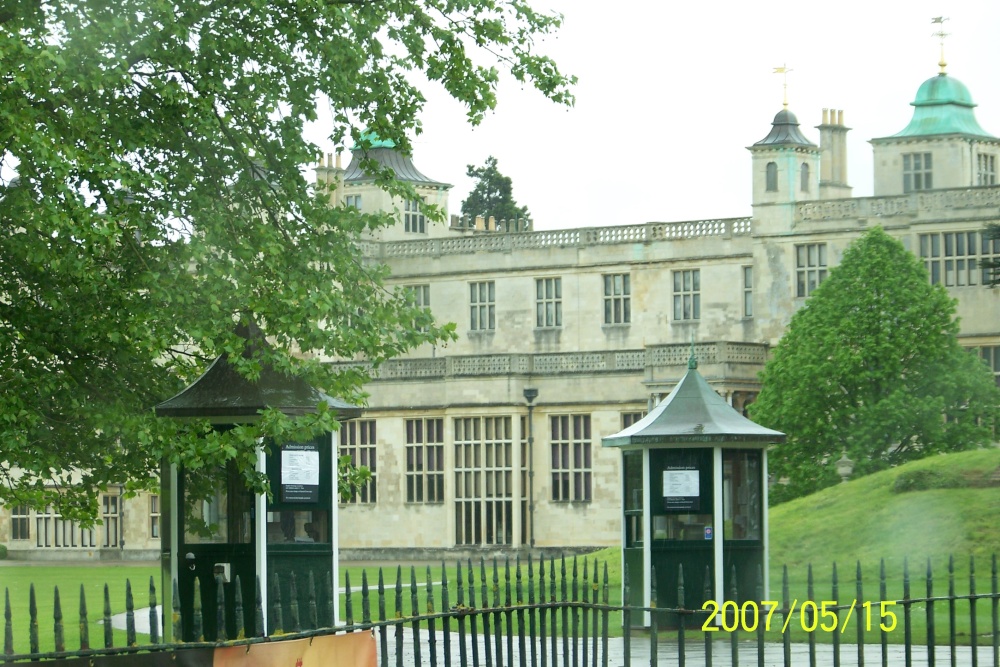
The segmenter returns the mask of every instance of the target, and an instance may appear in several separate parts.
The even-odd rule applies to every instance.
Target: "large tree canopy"
[[[845,452],[855,463],[854,475],[862,475],[929,454],[973,448],[990,442],[1000,397],[991,372],[976,355],[958,346],[955,304],[941,285],[931,285],[920,261],[878,227],[848,247],[841,262],[795,315],[762,374],[762,390],[750,411],[755,421],[787,433],[787,442],[768,455],[771,472],[789,482],[772,488],[772,499],[779,501],[811,492],[840,481],[833,464]]]
[[[512,195],[512,180],[499,171],[496,157],[489,156],[482,167],[467,166],[467,176],[476,179],[476,184],[462,204],[461,209],[463,215],[472,217],[481,216],[487,219],[492,216],[497,222],[504,221],[528,220],[530,215],[526,206],[518,206]]]
[[[355,240],[364,228],[388,223],[388,218],[330,204],[328,194],[314,192],[304,167],[320,153],[303,135],[304,124],[316,118],[318,100],[332,111],[334,145],[361,141],[364,128],[408,151],[424,101],[416,81],[438,83],[463,104],[475,124],[493,107],[500,68],[559,103],[571,103],[570,80],[534,49],[539,37],[559,27],[559,17],[534,12],[523,0],[401,0],[393,3],[319,0],[38,0],[7,4],[0,13],[0,492],[0,502],[54,503],[64,515],[93,515],[95,492],[111,483],[143,484],[154,476],[161,458],[193,468],[218,468],[231,461],[257,489],[264,482],[254,471],[254,444],[259,436],[283,442],[337,426],[329,410],[296,420],[266,413],[258,424],[216,434],[204,423],[179,424],[154,418],[150,409],[197,376],[212,358],[226,352],[251,379],[264,364],[302,377],[328,394],[357,402],[365,371],[330,368],[321,358],[361,359],[377,363],[423,342],[449,336],[449,327],[435,327],[400,294],[384,289],[380,270],[360,261]],[[252,316],[271,342],[246,360],[234,323]],[[407,192],[383,173],[385,187]]]

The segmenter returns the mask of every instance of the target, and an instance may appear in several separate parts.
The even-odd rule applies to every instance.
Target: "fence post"
[[[53,612],[54,628],[54,643],[56,652],[65,652],[65,644],[63,622],[63,615],[61,607],[61,603],[58,586],[54,587],[54,608]]]
[[[450,667],[451,663],[450,624],[450,619],[444,619],[443,624],[444,656],[445,667]],[[441,591],[441,608],[444,613],[450,610],[449,602],[448,585],[445,564],[442,560],[441,569],[442,574]]]
[[[970,554],[969,576],[970,582],[969,591],[970,613],[970,638],[972,661],[972,667],[977,667],[978,663],[978,648],[977,625],[976,602],[975,571],[975,565],[974,556]]]
[[[631,616],[631,600],[628,571],[628,565],[623,562],[623,610],[622,614],[623,620],[623,633],[624,667],[630,667]]]
[[[388,630],[387,621],[383,569],[380,567],[378,571],[378,604],[380,627],[379,626],[380,651],[382,666],[387,667],[388,663],[388,647],[387,634]]]
[[[215,641],[228,641],[226,626],[225,601],[225,592],[223,578],[220,574],[215,576],[216,600],[216,632]],[[127,599],[131,598],[130,589],[127,585]]]
[[[880,560],[880,580],[879,587],[880,593],[879,598],[880,602],[886,601],[887,597],[886,575],[885,568],[885,562],[884,558]],[[880,622],[880,631],[881,653],[882,667],[888,667],[887,633]]]
[[[203,631],[202,604],[200,587],[200,579],[196,576],[194,580],[193,611],[192,617],[193,625],[193,629],[192,633],[195,641],[200,642],[204,641]],[[106,617],[110,617],[110,604],[107,586],[105,586],[105,601]],[[106,644],[110,643],[110,623],[108,619],[106,631],[105,632]]]
[[[757,645],[758,667],[764,667],[764,641],[765,623],[761,622],[760,615],[764,593],[762,566],[758,564],[756,575],[756,600],[759,604],[756,606],[757,614],[756,622],[757,628]]]
[[[411,565],[411,579],[410,583],[411,603],[411,609],[410,609],[412,621],[414,658],[416,666],[422,664],[421,658],[419,630],[420,630],[419,616],[420,614],[419,610],[418,591],[415,574],[415,566]]]
[[[537,630],[537,617],[538,611],[534,606],[536,602],[535,592],[534,566],[530,550],[527,557],[528,583],[528,593],[529,615],[528,619],[529,623],[529,632],[531,640],[530,650],[531,658],[530,662],[532,667],[537,667],[538,661],[536,640]]]
[[[656,571],[655,566],[651,566],[651,597],[649,605],[652,610],[650,613],[650,667],[657,667],[658,661],[657,613],[656,612],[657,602],[656,579]]]
[[[111,608],[109,588],[105,583],[104,588],[103,625],[104,623],[104,648],[111,648],[113,645],[113,630],[111,620]],[[33,585],[32,587],[32,597],[33,595]]]
[[[507,663],[508,667],[512,667],[513,663],[513,638],[514,628],[513,619],[514,613],[512,608],[511,581],[509,556],[505,556],[504,585],[504,603],[506,608],[505,619],[507,638]]]
[[[489,625],[489,614],[481,613],[476,610],[475,593],[475,576],[471,558],[467,558],[468,577],[467,583],[469,603],[468,605],[473,614],[470,619],[470,631],[473,666],[478,667],[479,663],[478,626],[478,618],[483,620],[484,652],[485,662],[488,667],[491,665],[491,655]],[[489,601],[487,591],[485,564],[483,558],[480,559],[482,609],[489,608]]]
[[[608,661],[609,659],[608,652],[609,617],[610,611],[608,608],[610,606],[609,593],[609,574],[607,560],[604,563],[603,591],[602,600],[604,608],[602,615],[602,648],[603,652],[602,663],[602,667],[608,667]]]
[[[370,594],[367,574],[367,570],[362,570],[362,627],[367,630],[371,624],[371,613],[369,595]],[[334,623],[330,623],[328,627],[332,627]]]
[[[927,601],[926,614],[927,650],[928,667],[935,667],[935,639],[934,635],[935,629],[934,623],[933,600],[933,576],[930,556],[927,560],[926,577],[926,595]]]
[[[4,616],[5,620],[4,637],[4,655],[12,655],[14,651],[13,646],[12,616],[9,591],[9,588],[5,588],[5,607]]]
[[[713,632],[709,631],[704,631],[705,663],[706,667],[712,667],[713,651]],[[712,600],[713,596],[712,579],[710,566],[706,565],[703,583],[703,595],[705,600]]]
[[[176,579],[172,579],[172,603],[171,618],[173,631],[172,635],[173,641],[179,643],[183,642],[182,621],[180,605],[180,600],[178,590],[178,583]]]
[[[834,629],[831,635],[833,655],[833,667],[840,667],[840,646],[839,623],[839,587],[838,572],[836,562],[832,563],[832,595],[831,599],[838,608],[836,612],[836,621]]]
[[[730,633],[731,649],[731,659],[733,667],[738,667],[739,663],[738,638],[740,622],[736,617],[734,624],[734,630]],[[738,591],[737,574],[735,564],[731,569],[731,590],[730,592],[731,598],[736,605],[736,615],[738,616],[739,609],[738,602],[739,598]],[[810,570],[810,587],[811,585],[811,568]]]
[[[324,574],[324,599],[323,604],[324,622],[327,627],[332,627],[336,624],[337,612],[340,600],[339,593],[339,584],[334,581],[332,572],[328,569]]]
[[[149,613],[150,641],[153,645],[159,643],[159,617],[157,613],[157,602],[155,584],[153,576],[150,576],[149,589]],[[82,588],[81,586],[81,601],[82,599]],[[81,638],[82,636],[82,628],[81,630]]]
[[[271,635],[278,635],[283,634],[284,630],[283,615],[280,581],[276,571],[272,577],[272,595],[270,596],[272,607],[271,627],[272,627]]]
[[[685,616],[683,612],[685,608],[685,593],[683,565],[679,563],[678,568],[678,582],[677,591],[678,601],[677,605],[678,609],[678,663],[679,667],[685,667]]]
[[[308,607],[307,611],[308,629],[316,629],[320,627],[318,615],[317,595],[316,583],[314,571],[311,568],[308,573],[307,582],[308,592],[307,601]]]
[[[29,589],[29,637],[30,653],[39,653],[39,643],[36,598],[34,584],[32,583]],[[110,627],[110,613],[105,613],[106,619]]]
[[[241,580],[240,576],[237,574],[234,580],[235,585],[234,596],[234,610],[236,635],[236,639],[244,639],[246,636]]]
[[[526,667],[527,661],[525,635],[523,584],[520,559],[520,555],[517,554],[515,564],[515,579],[516,583],[515,587],[517,611],[517,622],[519,657],[519,663],[520,667]]]
[[[90,646],[89,635],[89,623],[86,602],[84,585],[80,584],[80,591],[79,618],[80,640],[80,650],[89,650]]]
[[[546,667],[547,659],[546,626],[547,608],[542,606],[539,610],[539,651],[541,655],[540,666]],[[544,556],[539,556],[539,587],[538,602],[543,605],[546,601],[545,596],[546,589],[545,584],[545,573]]]
[[[994,664],[1000,663],[1000,617],[998,605],[998,576],[997,559],[996,554],[992,554],[991,581],[991,597],[992,619],[992,628],[993,648]]]
[[[352,594],[349,571],[345,570],[345,609],[346,615],[345,622],[347,626],[353,626],[353,605]]]
[[[859,666],[864,666],[864,637],[865,623],[859,622],[856,625],[858,661]],[[856,563],[856,599],[863,604],[864,600],[862,577],[862,569],[860,559]]]
[[[462,567],[459,559],[456,564],[457,566],[457,577],[456,608],[458,615],[459,650],[460,664],[462,667],[466,667],[467,663],[467,651],[465,639],[466,632],[465,631],[466,621],[465,614],[463,614],[464,600],[463,584]],[[473,624],[475,624],[475,616],[473,616]]]
[[[904,646],[905,664],[908,666],[912,664],[912,637],[910,580],[908,568],[908,559],[904,557],[903,564],[903,595],[904,629]]]
[[[579,622],[579,608],[574,604],[571,611],[572,621],[572,665],[580,665],[579,656],[578,638],[579,634],[578,626]],[[578,570],[577,557],[574,555],[572,565],[571,599],[575,604],[578,600]]]
[[[789,592],[789,581],[787,565],[783,565],[782,572],[782,601],[783,609],[782,620],[783,622],[782,629],[783,661],[784,667],[791,667],[790,631],[790,619],[794,611],[790,609]]]
[[[429,664],[436,667],[437,663],[436,642],[436,623],[433,617],[434,613],[432,574],[429,564],[426,568],[426,612],[430,617],[428,621]],[[447,624],[448,620],[443,618],[443,623]]]
[[[266,636],[266,629],[264,626],[262,588],[259,574],[255,578],[255,636],[262,637]]]
[[[301,628],[299,604],[299,598],[296,572],[293,570],[290,571],[289,588],[289,602],[290,628],[292,632],[300,632]]]
[[[403,616],[402,578],[401,571],[401,565],[397,565],[397,573],[395,591],[395,617],[397,621],[395,624],[395,633],[396,663],[398,667],[402,667],[403,661],[403,624],[401,620]]]
[[[816,658],[815,621],[813,616],[815,612],[815,606],[814,602],[810,609],[806,614],[806,626],[812,628],[812,631],[808,631],[808,638],[810,662],[812,666],[816,665]],[[807,570],[807,601],[815,601],[813,571],[810,563]],[[800,616],[802,613],[800,606]]]

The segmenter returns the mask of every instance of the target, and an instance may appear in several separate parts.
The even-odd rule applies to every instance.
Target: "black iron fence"
[[[632,600],[627,586],[612,585],[608,564],[584,558],[528,559],[457,563],[453,569],[422,567],[423,580],[418,582],[417,567],[397,567],[392,581],[380,567],[373,583],[365,570],[357,587],[346,572],[342,590],[334,591],[329,576],[319,586],[311,575],[304,582],[271,580],[268,598],[270,637],[225,637],[226,626],[264,628],[264,611],[259,581],[254,602],[245,610],[238,579],[230,585],[218,577],[214,591],[203,595],[196,583],[191,623],[195,642],[163,643],[154,582],[151,577],[146,607],[137,611],[130,583],[126,586],[125,645],[114,647],[112,605],[105,585],[99,644],[91,644],[91,620],[82,586],[78,600],[79,646],[67,649],[59,588],[54,591],[53,640],[42,645],[34,586],[30,588],[29,618],[12,619],[10,595],[5,593],[4,660],[8,662],[143,652],[177,651],[197,647],[251,643],[366,630],[375,634],[380,666],[605,667],[612,665],[837,665],[1000,665],[1000,597],[996,556],[992,558],[988,587],[977,581],[974,559],[960,577],[949,559],[945,595],[935,595],[935,579],[930,564],[914,583],[905,560],[892,595],[884,561],[870,586],[864,579],[860,562],[842,586],[835,564],[826,591],[819,591],[810,565],[804,582],[792,581],[784,567],[778,599],[766,600],[762,574],[741,588],[733,581],[725,601],[711,602],[711,573],[678,573],[677,608],[622,606],[620,599]],[[685,589],[696,584],[710,601],[698,609],[685,609]],[[174,607],[168,621],[176,638],[182,634],[181,614],[174,582]],[[204,613],[213,613],[220,636],[201,637]],[[14,631],[29,633],[29,653],[14,653]],[[225,588],[235,586],[235,605],[225,606]],[[335,625],[333,604],[340,599],[343,621]],[[148,619],[148,634],[137,632],[137,618]],[[656,601],[655,573],[650,573],[651,599]],[[244,623],[246,613],[253,613],[253,625]],[[220,601],[205,608],[203,599]]]

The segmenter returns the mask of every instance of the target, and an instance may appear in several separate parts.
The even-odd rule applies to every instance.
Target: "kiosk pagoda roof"
[[[716,442],[739,443],[759,443],[762,448],[765,444],[785,442],[785,433],[763,427],[746,418],[726,402],[704,379],[697,370],[697,363],[692,353],[688,366],[688,371],[667,397],[651,410],[647,416],[618,433],[602,438],[602,445],[606,447],[619,447]]]
[[[302,379],[275,370],[269,366],[264,366],[257,381],[253,382],[245,378],[229,363],[228,354],[223,354],[212,363],[202,376],[175,396],[155,406],[156,416],[180,418],[239,418],[254,417],[267,408],[276,409],[289,416],[295,416],[314,413],[320,403],[326,403],[341,420],[357,417],[362,408],[330,396],[308,384]],[[268,345],[256,324],[241,324],[237,328],[237,332],[249,341],[243,353],[244,358],[250,358],[257,346]]]

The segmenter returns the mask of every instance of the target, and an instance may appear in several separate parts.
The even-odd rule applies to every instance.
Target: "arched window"
[[[810,171],[808,163],[802,163],[800,168],[800,172],[801,182],[800,188],[802,192],[809,192]]]
[[[775,162],[769,162],[766,166],[766,191],[773,192],[777,192],[778,190],[777,166]]]

